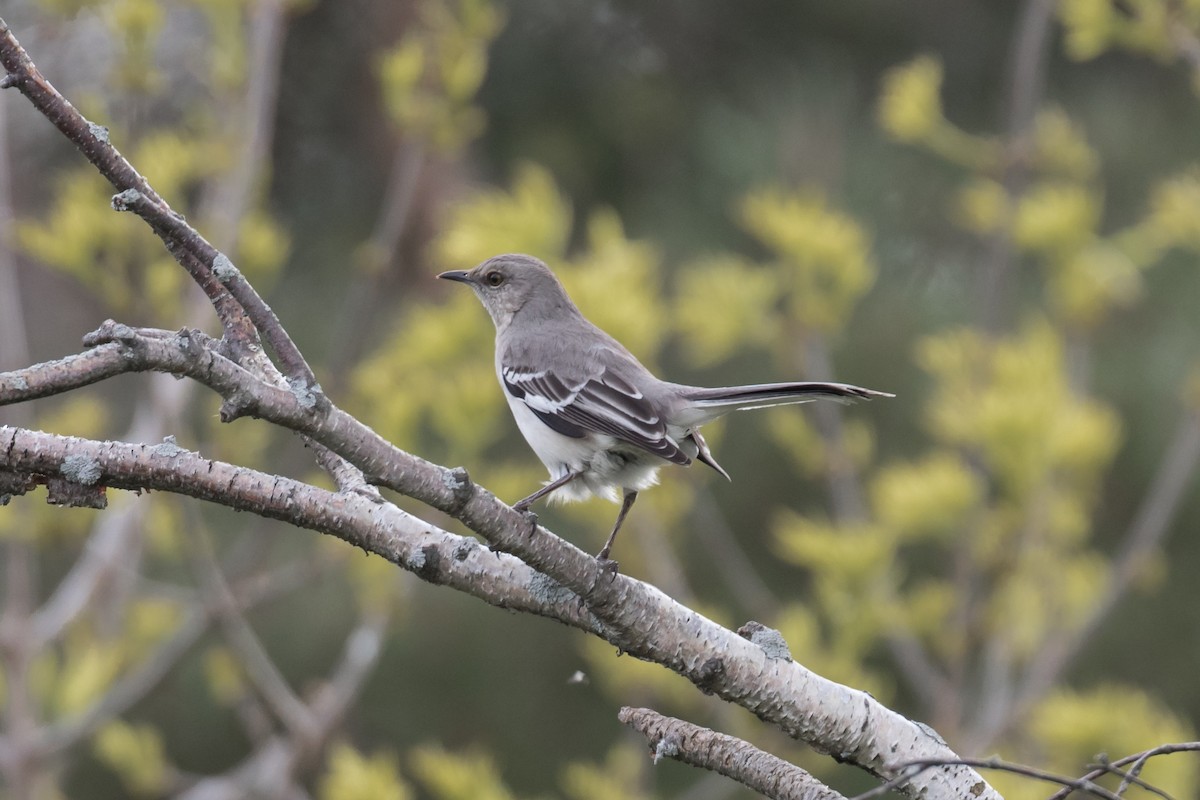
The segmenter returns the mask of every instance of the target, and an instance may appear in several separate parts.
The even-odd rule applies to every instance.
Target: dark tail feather
[[[684,395],[689,401],[706,406],[734,406],[744,402],[749,407],[758,407],[763,404],[778,400],[801,402],[818,397],[828,397],[848,401],[881,397],[894,397],[893,394],[846,384],[819,382],[791,382],[781,383],[712,388],[688,387]]]
[[[714,388],[690,387],[680,387],[682,396],[687,400],[696,417],[695,423],[713,419],[729,411],[768,407],[774,405],[801,403],[821,398],[828,398],[843,402],[894,397],[893,394],[846,384],[823,382],[791,382]]]

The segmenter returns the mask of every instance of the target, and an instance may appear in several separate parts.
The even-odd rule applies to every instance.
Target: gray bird
[[[616,502],[618,488],[622,493],[621,507],[611,533],[597,558],[615,569],[608,559],[615,537],[640,491],[657,483],[658,468],[669,463],[685,466],[698,459],[729,479],[728,473],[716,462],[698,428],[731,411],[806,402],[822,396],[844,401],[894,395],[846,384],[818,382],[793,382],[714,388],[702,388],[663,381],[653,375],[626,348],[583,316],[546,264],[529,255],[509,254],[492,257],[470,271],[452,270],[437,277],[470,285],[488,312],[496,328],[495,364],[498,378],[522,435],[549,471],[550,481],[512,507],[526,514],[533,502],[553,492],[552,500],[575,501],[598,495]]]

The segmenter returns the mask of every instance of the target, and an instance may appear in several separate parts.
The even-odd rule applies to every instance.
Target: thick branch
[[[525,519],[476,486],[466,504],[451,502],[456,493],[444,486],[442,501],[498,545],[514,551],[555,580],[548,580],[515,560],[489,554],[485,548],[427,525],[386,504],[380,505],[357,495],[333,494],[291,480],[207,460],[169,444],[155,446],[98,442],[0,427],[0,468],[58,475],[67,456],[88,460],[96,482],[119,488],[155,488],[181,493],[330,533],[383,556],[429,581],[448,584],[495,604],[547,616],[596,633],[628,653],[669,667],[707,691],[742,705],[790,734],[884,777],[897,756],[955,758],[943,742],[866,695],[817,676],[795,662],[773,657],[766,650],[669,599],[655,588],[624,576],[596,575],[595,559],[541,528],[531,536]],[[914,789],[949,798],[970,789],[982,797],[996,797],[982,778],[965,767],[953,766],[918,777]],[[581,587],[598,622],[580,608],[569,581]],[[433,475],[416,477],[416,485],[433,483]],[[452,471],[430,465],[426,468],[448,476]]]
[[[540,526],[531,531],[528,521],[458,470],[447,469],[400,450],[333,405],[318,410],[304,392],[292,392],[266,384],[205,345],[202,340],[184,331],[174,336],[135,331],[125,326],[107,325],[87,340],[98,343],[114,338],[122,346],[105,357],[130,369],[153,369],[194,378],[229,398],[221,415],[227,419],[249,413],[311,436],[365,472],[372,480],[454,516],[498,548],[512,554],[549,578],[561,594],[579,596],[598,621],[579,625],[594,630],[625,653],[666,666],[707,691],[739,704],[793,736],[887,778],[887,766],[900,752],[915,758],[956,758],[941,741],[863,693],[826,680],[795,663],[769,659],[762,649],[671,599],[656,588],[622,575],[611,576],[589,555]],[[293,507],[265,501],[275,496],[266,482],[284,480],[242,470],[251,491],[238,507],[337,535],[413,570],[411,544],[397,553],[385,530],[352,537],[328,517],[330,507],[311,508],[317,518],[289,513]],[[194,456],[196,462],[158,475],[162,488],[232,505],[223,498],[226,484],[205,485],[207,462]],[[987,796],[992,790],[974,771],[958,766],[921,776],[911,790],[956,795],[973,786]],[[57,447],[57,455],[29,468],[54,473],[69,448]],[[533,604],[527,610],[557,618],[568,609]],[[144,484],[126,480],[119,471],[107,485],[134,489]],[[11,392],[12,377],[0,375],[0,398]],[[309,500],[311,488],[291,482],[288,489]],[[478,587],[463,579],[456,587],[475,595]],[[347,495],[329,495],[330,501],[344,507]],[[125,452],[124,460],[137,462],[139,453]],[[117,447],[149,449],[138,445],[111,445]]]
[[[717,772],[743,784],[766,797],[778,800],[844,800],[844,796],[828,787],[804,770],[735,737],[715,732],[682,720],[662,715],[652,709],[623,707],[617,716],[620,721],[647,737],[656,762],[662,757],[669,757],[688,764]]]
[[[476,541],[437,529],[388,503],[381,504],[358,494],[337,494],[290,479],[203,458],[170,442],[153,445],[94,441],[0,426],[0,468],[43,476],[61,474],[66,457],[75,455],[74,464],[87,463],[97,484],[132,490],[163,490],[194,497],[332,535],[385,558],[431,583],[448,585],[495,605],[546,616],[585,630],[594,630],[594,623],[570,593],[550,591],[550,582],[516,559],[491,552]]]

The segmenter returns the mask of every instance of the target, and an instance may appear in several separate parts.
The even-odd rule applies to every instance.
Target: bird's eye
[[[487,284],[492,287],[499,287],[504,281],[504,275],[498,271],[493,271],[488,273],[485,277]]]

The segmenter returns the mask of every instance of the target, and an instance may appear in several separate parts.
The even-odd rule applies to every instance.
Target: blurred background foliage
[[[931,724],[963,755],[993,754],[1072,774],[1092,759],[1197,737],[1200,609],[1189,574],[1200,555],[1192,474],[1197,456],[1200,215],[1200,4],[1193,0],[1074,0],[794,3],[294,0],[12,0],[3,14],[40,66],[188,218],[223,248],[271,301],[335,400],[399,446],[469,473],[506,500],[525,496],[545,475],[513,426],[492,372],[492,327],[473,296],[432,276],[511,250],[549,260],[586,314],[672,380],[716,384],[792,378],[835,379],[896,392],[896,401],[739,414],[714,427],[710,441],[734,483],[701,468],[670,471],[632,515],[619,551],[622,568],[731,627],[752,618],[781,630],[799,662]],[[278,586],[248,617],[280,674],[301,694],[322,683],[355,625],[386,626],[386,646],[331,744],[302,764],[299,780],[320,800],[536,797],[605,798],[746,796],[729,782],[671,763],[652,768],[641,744],[615,722],[619,705],[646,705],[747,738],[802,764],[849,793],[871,786],[659,668],[618,657],[603,643],[424,585],[335,541],[160,496],[112,499],[105,516],[17,502],[0,512],[7,561],[35,570],[42,600],[108,535],[125,561],[112,589],[53,633],[25,675],[6,675],[0,703],[20,680],[46,722],[71,722],[179,633],[215,563],[235,582]],[[68,354],[102,318],[173,328],[214,322],[161,244],[136,220],[110,212],[107,187],[23,101],[5,94],[14,208],[4,241],[18,253],[29,362]],[[46,769],[36,797],[164,797],[195,776],[233,769],[273,726],[256,717],[243,654],[213,631],[176,661],[160,688]],[[132,377],[0,418],[79,436],[177,440],[214,457],[321,480],[294,440],[245,421],[220,427],[212,397]],[[544,511],[548,526],[593,551],[613,511],[597,502]],[[1143,776],[1182,797],[1197,794],[1197,762],[1177,756],[1152,761]],[[1046,788],[998,774],[1006,798],[1044,797]]]

